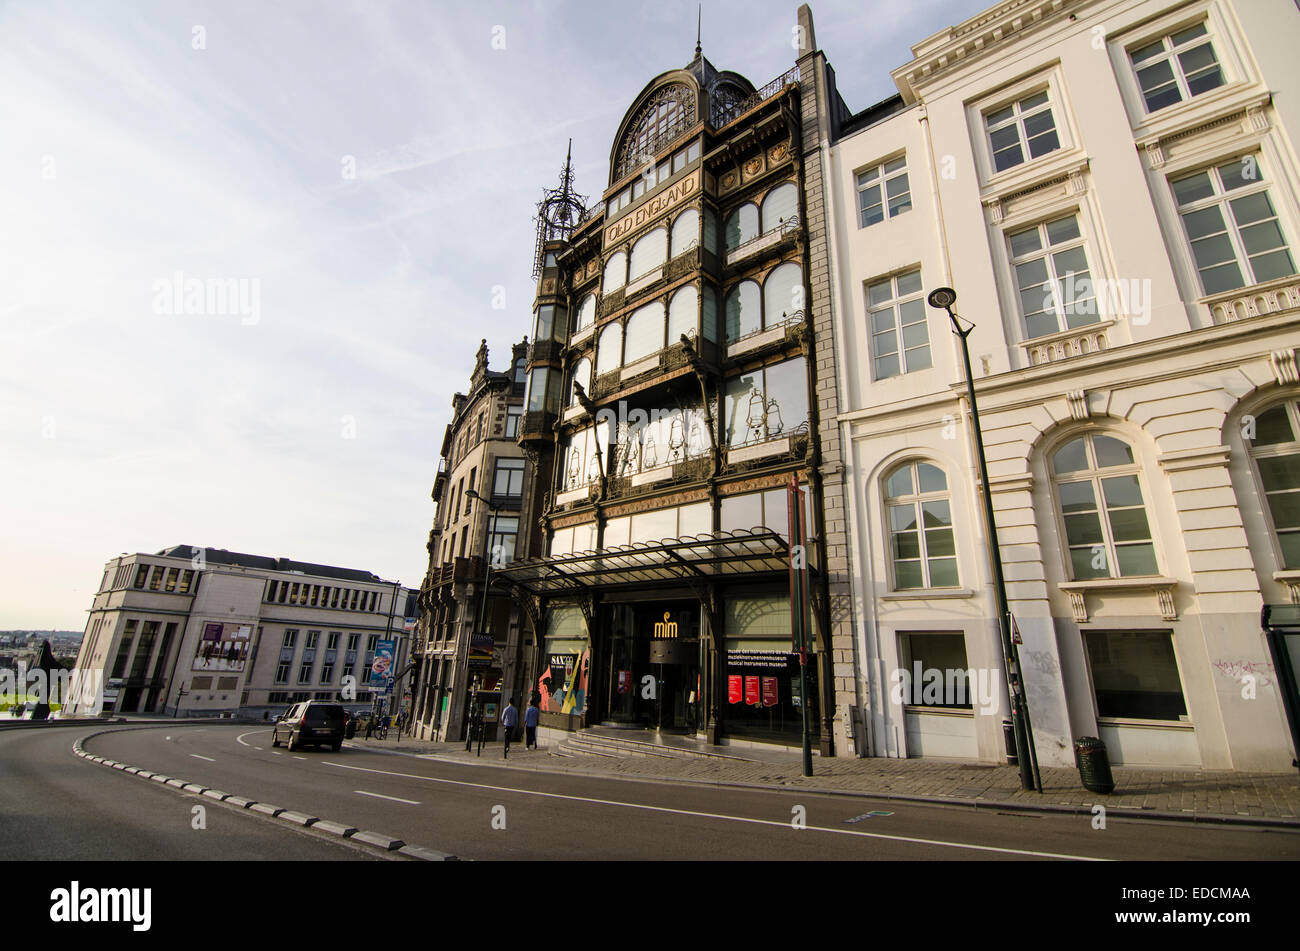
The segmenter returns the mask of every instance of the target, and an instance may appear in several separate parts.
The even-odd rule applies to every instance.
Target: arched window
[[[670,257],[674,257],[700,244],[700,216],[697,209],[688,209],[677,217],[672,226]]]
[[[579,307],[576,326],[574,330],[579,331],[583,330],[594,322],[596,314],[596,299],[594,295],[590,294],[584,297]]]
[[[599,376],[616,369],[621,365],[622,327],[620,323],[616,321],[606,326],[598,338],[596,357],[596,375]]]
[[[633,280],[646,274],[665,263],[667,256],[667,230],[662,228],[657,228],[641,238],[633,246],[630,259],[629,276]]]
[[[951,511],[945,474],[934,465],[924,462],[909,462],[893,470],[886,480],[886,511],[889,527],[890,552],[896,589],[955,587],[959,584]]]
[[[591,387],[591,361],[584,356],[574,367],[571,374],[568,397],[568,405],[577,405],[577,398],[574,383],[580,384],[586,394],[590,397]]]
[[[1245,420],[1251,455],[1275,535],[1283,569],[1300,569],[1300,403],[1291,399],[1285,403],[1274,405],[1254,418],[1252,428],[1250,419]]]
[[[607,294],[624,286],[627,280],[627,255],[621,251],[611,256],[605,267],[602,289],[602,293]]]
[[[674,83],[656,91],[629,125],[618,150],[618,158],[613,178],[619,179],[662,149],[694,123],[696,112],[694,90],[682,83]]]
[[[624,347],[624,364],[629,365],[657,353],[664,348],[665,318],[665,308],[662,302],[658,301],[639,309],[628,318]]]
[[[795,185],[787,182],[769,191],[763,200],[761,229],[762,233],[767,233],[796,218],[798,207],[798,197]]]
[[[795,263],[787,262],[774,269],[768,276],[763,286],[764,312],[764,328],[774,327],[803,310],[804,302],[804,294],[801,268]]]
[[[759,286],[755,281],[747,280],[732,289],[726,300],[726,338],[728,342],[733,341],[761,329],[761,296]]]
[[[1088,434],[1071,440],[1052,454],[1050,466],[1058,500],[1074,580],[1158,575],[1155,552],[1139,479],[1139,467],[1130,446],[1115,436]]]
[[[689,285],[682,288],[673,296],[669,308],[667,344],[671,346],[680,342],[682,335],[693,338],[698,334],[699,311],[699,295],[694,285]]]
[[[724,241],[727,253],[734,250],[748,241],[759,236],[759,212],[757,206],[750,204],[746,204],[733,211],[726,221]]]

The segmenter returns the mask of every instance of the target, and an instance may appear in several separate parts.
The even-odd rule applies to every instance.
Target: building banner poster
[[[743,702],[743,679],[741,675],[728,675],[728,702],[732,704],[737,704]]]
[[[766,707],[776,706],[779,702],[778,679],[775,677],[764,676],[762,679],[762,705]]]
[[[745,676],[745,701],[747,704],[758,705],[760,702],[760,678],[757,676]]]
[[[385,689],[390,686],[394,673],[393,667],[396,642],[394,639],[380,639],[377,643],[371,671],[370,685],[372,688]]]
[[[251,640],[251,626],[217,622],[204,622],[201,638],[191,667],[193,671],[238,672],[244,670]]]

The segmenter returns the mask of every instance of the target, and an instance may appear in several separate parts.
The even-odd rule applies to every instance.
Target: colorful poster
[[[493,635],[483,634],[472,634],[468,660],[468,667],[472,669],[491,667],[495,642]]]
[[[588,685],[589,649],[580,657],[563,700],[561,712],[567,714],[582,714],[585,710],[585,696]]]
[[[628,670],[619,670],[617,678],[617,690],[618,694],[623,695],[631,691],[632,687],[632,671]]]
[[[371,688],[386,689],[390,687],[395,674],[394,665],[394,660],[396,641],[392,639],[381,639],[377,641],[374,659],[372,665],[370,683]]]
[[[238,672],[244,670],[248,655],[251,637],[251,625],[225,624],[218,622],[205,622],[191,669],[197,671]]]
[[[762,682],[762,705],[766,707],[776,706],[779,701],[778,678],[765,676],[761,678]]]
[[[728,703],[735,704],[743,702],[743,677],[740,675],[728,675]]]
[[[745,676],[745,701],[747,704],[758,705],[760,702],[760,678],[757,676]]]
[[[537,689],[541,696],[541,709],[548,712],[561,712],[567,683],[571,680],[578,661],[578,655],[570,653],[550,653],[548,657],[548,666],[542,673],[538,680]]]

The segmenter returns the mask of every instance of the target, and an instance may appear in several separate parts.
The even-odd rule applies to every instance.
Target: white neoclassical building
[[[837,335],[839,421],[844,457],[856,637],[851,680],[837,680],[837,706],[854,709],[859,754],[1002,760],[1005,697],[982,709],[980,699],[896,688],[898,671],[967,669],[1001,673],[1002,662],[961,349],[944,311],[927,307],[927,292],[942,285],[957,290],[956,313],[976,325],[969,342],[1011,611],[1015,620],[1040,764],[1070,765],[1072,739],[1090,734],[1106,741],[1112,762],[1252,770],[1289,769],[1296,754],[1281,692],[1300,667],[1300,644],[1275,658],[1261,630],[1261,607],[1300,601],[1300,276],[1300,164],[1297,160],[1299,11],[1276,0],[1009,0],[913,46],[913,59],[892,72],[900,94],[856,115],[835,117],[823,157]]]

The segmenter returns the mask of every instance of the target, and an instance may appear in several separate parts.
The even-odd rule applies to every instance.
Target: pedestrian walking
[[[366,740],[372,738],[375,728],[376,721],[374,715],[368,717],[366,723],[365,736]]]
[[[535,693],[526,711],[524,720],[526,737],[526,749],[530,748],[537,749],[537,744],[536,734],[540,716],[540,710],[539,706],[540,696]]]
[[[511,735],[518,722],[518,713],[515,706],[515,698],[511,697],[509,703],[502,714],[501,723],[503,729],[504,743],[503,757],[508,757]]]

